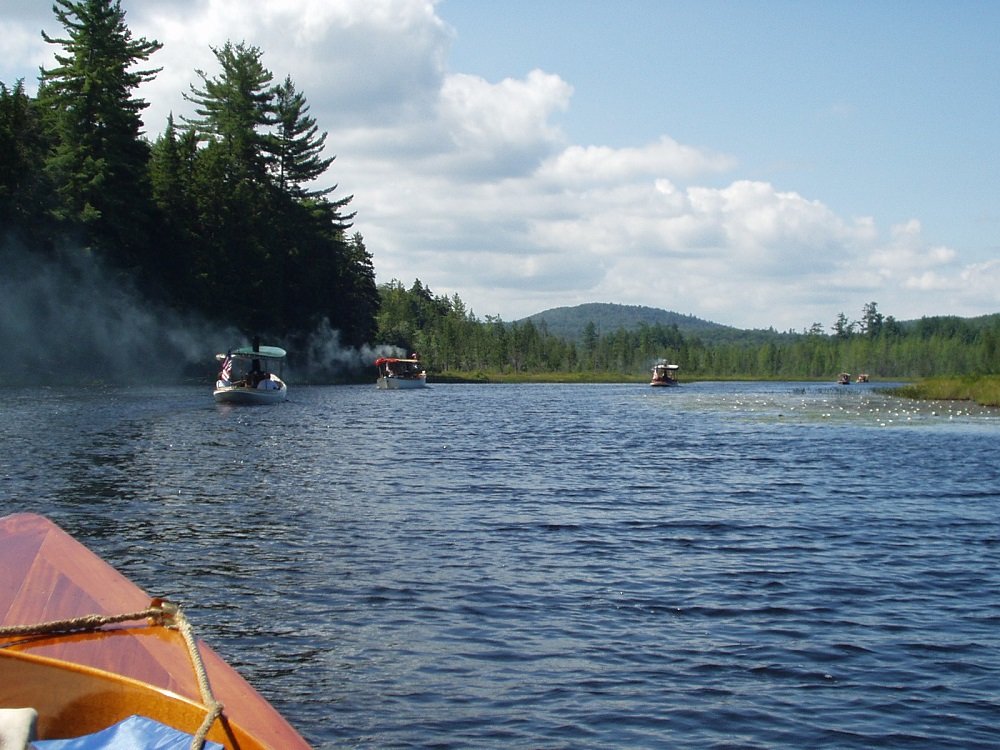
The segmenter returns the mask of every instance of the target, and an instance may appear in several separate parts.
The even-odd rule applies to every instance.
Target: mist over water
[[[206,382],[214,381],[217,365],[214,354],[250,344],[250,336],[234,327],[212,322],[194,313],[186,314],[145,298],[126,278],[109,270],[93,254],[81,249],[63,249],[50,258],[33,254],[14,242],[6,242],[0,252],[0,346],[4,353],[0,373],[7,383],[60,385],[99,382],[117,384],[176,383],[204,378]],[[281,346],[289,351],[285,374],[289,382],[332,382],[371,366],[376,357],[397,352],[391,347],[364,347],[360,350],[341,345],[339,332],[323,319],[299,351],[260,332],[263,343]]]

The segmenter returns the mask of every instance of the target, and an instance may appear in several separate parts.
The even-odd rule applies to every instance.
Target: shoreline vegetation
[[[617,372],[583,371],[521,372],[478,371],[470,372],[460,371],[433,372],[428,376],[436,383],[471,383],[494,384],[533,383],[582,384],[649,384],[650,374],[625,374]],[[708,381],[717,382],[765,382],[763,381],[833,383],[832,378],[795,378],[747,374],[741,375],[716,375],[699,373],[686,378],[680,376],[679,384]],[[902,382],[907,378],[892,378],[892,382]]]
[[[865,305],[861,321],[851,322],[840,316],[832,334],[824,333],[820,324],[802,332],[755,331],[725,328],[680,330],[679,323],[636,318],[634,307],[606,304],[560,308],[509,324],[498,317],[477,318],[456,293],[449,297],[435,294],[417,279],[409,289],[397,280],[381,286],[376,341],[397,351],[416,352],[427,363],[429,382],[471,382],[638,383],[649,379],[650,369],[660,358],[679,365],[682,383],[699,380],[836,382],[838,372],[864,373],[887,388],[939,376],[994,375],[1000,373],[1000,313],[975,319],[962,319],[949,316],[900,322],[879,312],[875,301]],[[550,329],[547,313],[559,313]],[[659,310],[665,317],[677,314]]]
[[[936,377],[926,379],[890,390],[893,395],[920,400],[948,400],[971,401],[981,406],[1000,407],[1000,375],[987,375],[986,376]]]
[[[1000,407],[1000,376],[996,375],[985,376],[933,377],[885,390],[893,395],[916,400],[944,400],[971,401],[981,406]],[[487,372],[482,370],[473,372],[450,371],[433,374],[432,383],[479,383],[483,384],[546,383],[588,384],[607,383],[646,383],[649,377],[630,377],[611,372],[559,372],[513,373]],[[780,378],[740,377],[726,376],[722,377],[701,376],[680,382],[715,381],[747,381],[776,380]],[[808,379],[801,382],[828,382],[824,379]]]

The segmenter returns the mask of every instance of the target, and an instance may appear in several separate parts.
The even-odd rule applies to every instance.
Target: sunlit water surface
[[[434,385],[422,391],[382,392],[373,387],[295,387],[287,403],[270,407],[220,407],[205,388],[6,390],[0,456],[2,510],[46,513],[149,591],[182,601],[200,634],[249,678],[316,747],[723,748],[995,748],[1000,746],[1000,429],[999,412],[955,403],[919,403],[886,396],[873,386],[773,383],[701,383],[660,390],[638,385]]]

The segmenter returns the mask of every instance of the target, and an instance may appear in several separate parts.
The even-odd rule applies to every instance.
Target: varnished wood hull
[[[72,737],[97,731],[136,713],[193,734],[207,714],[183,637],[174,630],[142,621],[106,626],[97,632],[52,636],[0,636],[0,707],[33,707],[39,711],[38,732],[41,739]],[[147,594],[47,519],[33,514],[18,514],[0,518],[0,626],[25,625],[97,614],[114,615],[145,610],[151,602]],[[308,749],[308,744],[263,697],[203,642],[198,644],[215,698],[225,706],[224,717],[216,722],[207,737],[231,750]]]

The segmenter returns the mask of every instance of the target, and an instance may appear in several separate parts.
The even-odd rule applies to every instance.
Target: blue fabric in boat
[[[193,736],[146,717],[134,715],[118,723],[98,732],[77,738],[45,740],[36,740],[29,746],[38,750],[189,750]],[[207,740],[203,746],[208,750],[224,750],[222,745]]]

